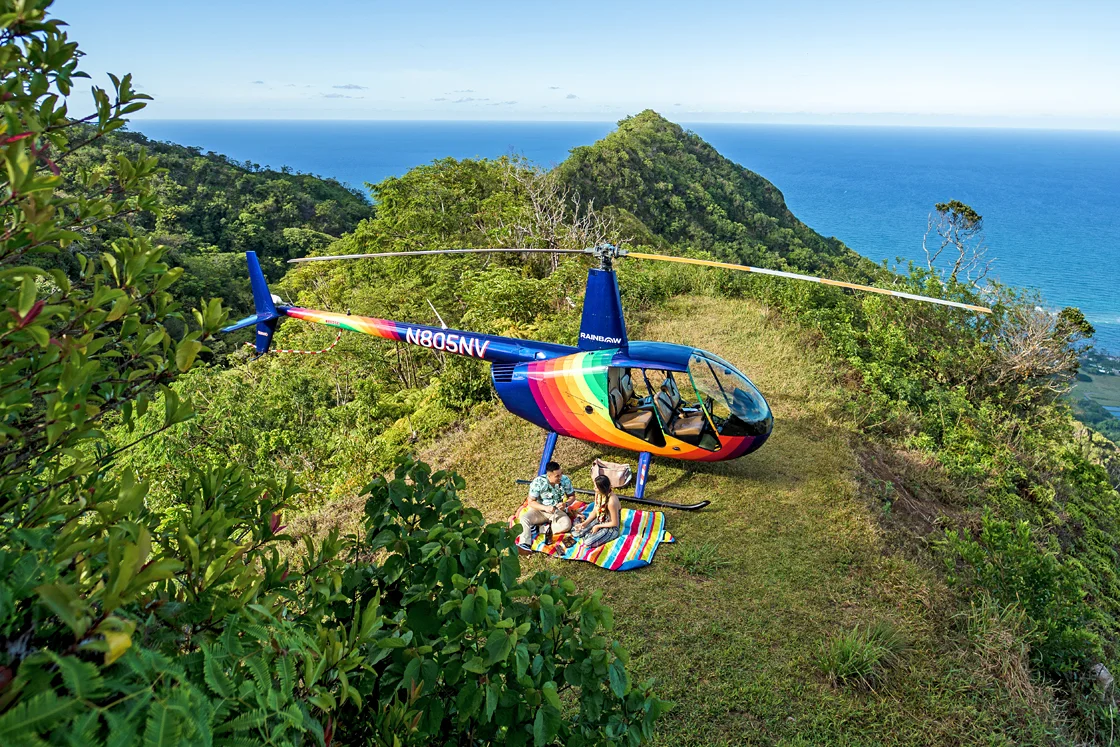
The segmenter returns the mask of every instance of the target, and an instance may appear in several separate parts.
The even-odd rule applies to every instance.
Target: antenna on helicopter
[[[448,328],[441,316],[429,299],[425,298],[426,301],[433,312],[439,321],[442,329],[446,330]]]

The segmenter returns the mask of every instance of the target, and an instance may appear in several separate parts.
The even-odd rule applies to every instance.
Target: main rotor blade
[[[357,254],[326,256],[318,256],[289,259],[287,263],[295,263],[334,260],[366,258],[393,257],[450,254],[511,253],[571,253],[588,254],[588,250],[564,249],[510,248],[494,248],[492,249],[467,249],[425,250]]]
[[[683,263],[749,272],[805,281],[892,296],[960,308],[983,313],[992,313],[990,308],[892,290],[788,272],[720,262],[673,256],[628,252],[626,256],[653,260]]]

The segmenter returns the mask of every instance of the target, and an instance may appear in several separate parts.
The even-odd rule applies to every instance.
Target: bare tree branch
[[[927,266],[932,273],[949,282],[962,282],[978,288],[991,269],[996,258],[987,256],[988,248],[984,241],[983,218],[966,204],[954,200],[947,203],[938,203],[927,218],[927,229],[923,237],[922,247],[927,259]],[[956,255],[950,268],[939,268],[939,261],[947,249],[955,250]],[[931,239],[936,246],[931,249]]]

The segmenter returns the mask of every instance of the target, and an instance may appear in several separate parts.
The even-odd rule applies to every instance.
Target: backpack
[[[627,486],[632,481],[632,472],[629,464],[619,464],[609,462],[596,458],[591,466],[591,471],[592,479],[601,475],[606,475],[614,488],[619,488]]]

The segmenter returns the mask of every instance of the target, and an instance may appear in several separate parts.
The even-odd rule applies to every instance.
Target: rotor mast
[[[588,273],[578,343],[580,350],[600,350],[627,346],[628,341],[619,288],[613,265],[615,259],[627,253],[613,244],[602,243],[584,251],[599,259],[599,267],[590,269]]]

